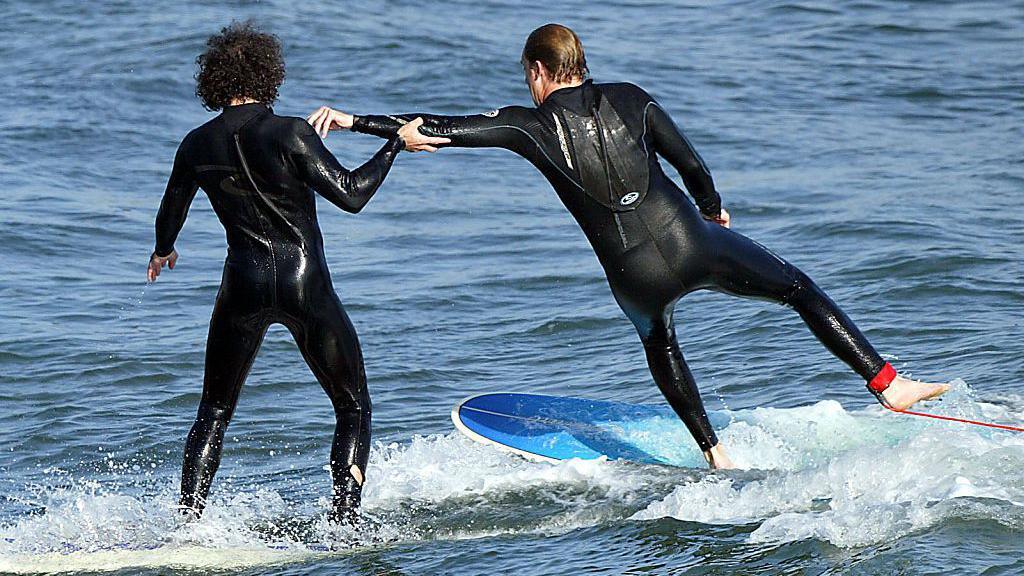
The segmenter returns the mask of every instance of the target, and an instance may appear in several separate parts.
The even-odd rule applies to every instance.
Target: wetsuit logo
[[[622,197],[620,200],[620,205],[627,206],[632,204],[639,198],[640,194],[637,192],[630,192]]]
[[[496,109],[494,110],[482,113],[483,116],[491,118],[494,118],[498,116],[500,112],[500,110]]]
[[[557,115],[552,113],[560,146],[562,152],[566,163],[569,169],[573,169],[573,166],[567,143],[566,137],[561,124]]]

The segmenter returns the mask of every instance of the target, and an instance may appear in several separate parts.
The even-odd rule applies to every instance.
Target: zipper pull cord
[[[606,143],[603,130],[603,123],[600,116],[597,103],[595,101],[592,111],[597,129],[606,181],[609,202],[614,203],[616,202],[611,181],[610,168],[610,162],[608,156]],[[621,220],[617,211],[612,210],[614,219],[624,248],[628,248],[628,240],[623,227]]]
[[[603,165],[606,177],[606,183],[609,202],[615,202],[614,194],[611,181],[610,170],[610,163],[607,152],[607,147],[603,131],[603,123],[599,114],[596,102],[592,109],[597,129],[601,152]]]

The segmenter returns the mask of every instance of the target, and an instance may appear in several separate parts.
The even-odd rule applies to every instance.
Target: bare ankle
[[[732,469],[734,466],[731,460],[727,455],[720,441],[718,444],[703,452],[704,456],[708,463],[710,469],[714,470],[723,469]]]

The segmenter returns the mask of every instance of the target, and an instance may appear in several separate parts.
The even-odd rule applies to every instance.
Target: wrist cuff
[[[365,120],[359,116],[353,115],[352,127],[350,127],[350,131],[359,133],[363,133],[364,131]]]

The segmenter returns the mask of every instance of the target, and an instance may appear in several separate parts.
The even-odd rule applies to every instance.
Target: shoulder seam
[[[528,132],[520,127],[509,125],[500,125],[476,130],[478,132],[502,128],[507,128],[519,131],[528,137],[540,151],[547,161],[557,170],[572,183],[581,190],[585,189],[573,178],[558,166],[547,153],[542,145]]]

